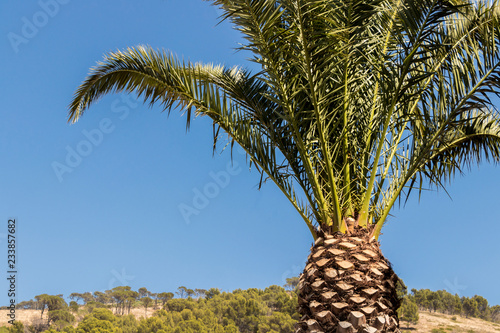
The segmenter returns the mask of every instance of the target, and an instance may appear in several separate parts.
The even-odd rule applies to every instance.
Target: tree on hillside
[[[293,278],[288,278],[286,279],[286,283],[283,287],[289,291],[295,291],[299,283],[299,277],[291,277]]]
[[[126,306],[128,310],[128,314],[130,314],[131,309],[136,301],[139,299],[139,293],[135,291],[129,291],[126,300]]]
[[[479,314],[478,313],[479,318],[483,319],[484,320],[491,320],[491,312],[489,307],[488,302],[484,297],[477,295],[476,295],[472,298],[476,301]]]
[[[149,292],[149,297],[151,297],[154,301],[154,309],[158,308],[157,307],[158,301],[158,293]]]
[[[78,303],[79,301],[83,299],[82,296],[82,294],[78,293],[71,293],[69,296],[70,299]]]
[[[409,324],[417,324],[419,317],[418,306],[410,297],[406,296],[402,300],[400,308],[398,310],[398,315],[400,320],[405,321],[407,322],[407,326],[409,329]]]
[[[98,319],[93,316],[87,316],[83,321],[79,323],[76,333],[116,333],[117,330],[110,321],[106,320]]]
[[[28,300],[30,301],[24,301],[20,302],[16,305],[16,309],[37,309],[37,302],[32,300]]]
[[[139,296],[138,292],[131,290],[131,286],[119,286],[112,289],[110,295],[114,301],[115,305],[115,310],[118,315],[119,312],[123,315],[127,309],[129,314],[132,306]]]
[[[45,308],[47,308],[49,312],[52,311],[65,309],[69,306],[67,304],[62,297],[62,295],[52,295],[43,294],[35,296],[35,298],[40,305],[38,306],[41,310],[41,317],[42,319]]]
[[[398,279],[380,250],[377,239],[395,204],[429,187],[442,188],[456,173],[476,163],[500,160],[500,117],[490,96],[500,92],[500,31],[498,1],[474,0],[212,0],[245,37],[242,48],[253,53],[253,59],[261,68],[255,73],[240,67],[229,68],[180,60],[168,52],[141,46],[111,53],[95,67],[76,92],[69,111],[69,122],[76,122],[89,107],[104,95],[113,92],[135,93],[147,102],[168,110],[178,106],[186,114],[188,126],[195,115],[208,116],[214,123],[213,147],[217,150],[217,142],[241,145],[263,180],[273,181],[294,207],[309,229],[314,243],[299,285],[300,322],[296,330],[334,332],[364,323],[386,333],[398,331],[396,283]],[[220,131],[228,134],[226,142]]]
[[[500,322],[500,305],[496,305],[490,308],[492,319],[493,322]]]
[[[431,292],[428,299],[429,300],[432,311],[436,312],[437,310],[442,311],[444,310],[444,306],[442,301],[441,294],[440,294],[436,292]]]
[[[215,296],[220,294],[221,293],[219,289],[217,288],[210,288],[207,292],[206,294],[206,298],[209,299],[213,298]]]
[[[144,287],[142,287],[138,289],[138,292],[141,298],[149,295],[150,292]]]
[[[170,292],[163,292],[158,294],[158,300],[159,298],[162,302],[162,306],[165,306],[166,302],[173,298],[174,296],[174,294]]]
[[[192,289],[187,289],[186,292],[187,297],[191,297],[192,299],[192,295],[193,296],[197,293]]]
[[[411,289],[411,292],[414,298],[416,303],[419,307],[420,309],[424,310],[429,310],[430,308],[430,303],[427,298],[429,293],[432,292],[428,289],[421,289],[419,290],[415,289]]]
[[[81,294],[84,304],[88,304],[86,303],[94,301],[94,297],[93,297],[92,293],[88,292],[84,292],[86,293]]]
[[[76,301],[78,303],[81,299],[85,305],[86,304],[89,302],[94,301],[94,297],[91,292],[87,292],[83,293],[74,293],[70,294],[69,298]]]
[[[46,294],[42,294],[34,297],[37,303],[37,307],[40,311],[41,309],[41,317],[42,319],[47,303],[47,299],[48,295]]]
[[[164,322],[160,319],[156,317],[152,317],[141,321],[139,324],[137,332],[139,333],[160,332],[166,332],[166,326]],[[177,331],[182,332],[179,328]]]
[[[24,333],[25,331],[24,326],[22,322],[16,320],[9,328],[8,326],[7,332],[12,333]]]
[[[77,302],[75,301],[70,301],[69,305],[69,309],[70,308],[72,312],[78,312],[79,306]]]
[[[460,298],[457,293],[456,295],[455,293],[454,298],[454,304],[453,313],[451,314],[456,314],[461,315],[463,310],[463,306]]]
[[[108,293],[97,291],[96,291],[93,293],[95,301],[103,304],[107,304],[111,302],[111,297]]]
[[[470,317],[478,317],[479,313],[477,301],[473,298],[463,297],[462,300],[463,311],[467,318]]]
[[[145,316],[147,316],[147,308],[153,303],[153,299],[149,298],[151,297],[146,296],[146,297],[141,298],[141,301],[145,308]]]
[[[113,322],[117,319],[109,309],[101,308],[96,308],[90,313],[89,317],[91,317],[95,318],[99,320],[103,320],[111,322]]]
[[[61,310],[57,310],[49,311],[48,318],[48,323],[59,331],[60,331],[65,327],[71,325],[75,320],[75,318],[69,311],[60,309]]]
[[[181,286],[179,287],[178,288],[178,289],[176,293],[180,298],[185,298],[187,296],[188,292],[188,288],[184,287],[186,286]]]
[[[206,296],[207,290],[203,289],[195,289],[195,294],[197,299],[202,298],[204,298]]]

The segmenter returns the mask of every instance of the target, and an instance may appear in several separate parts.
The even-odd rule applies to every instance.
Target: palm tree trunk
[[[299,311],[301,318],[296,327],[296,333],[314,332],[319,333],[323,332],[327,333],[362,332],[370,333],[381,332],[399,332],[399,322],[396,311],[400,304],[396,291],[397,283],[399,279],[392,269],[390,264],[382,254],[377,241],[370,238],[368,230],[361,227],[354,227],[349,234],[335,233],[319,231],[317,240],[311,249],[311,253],[299,283]]]

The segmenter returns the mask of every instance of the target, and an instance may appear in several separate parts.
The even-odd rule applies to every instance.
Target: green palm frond
[[[220,131],[227,133],[231,145],[237,142],[245,151],[264,178],[272,180],[293,204],[314,235],[317,227],[346,232],[346,217],[355,217],[361,226],[372,228],[376,238],[397,199],[429,185],[444,187],[457,171],[484,160],[500,161],[500,118],[491,97],[500,93],[500,13],[498,1],[422,0],[213,0],[246,39],[241,48],[252,52],[254,61],[262,67],[256,75],[244,69],[186,63],[165,52],[139,47],[111,53],[93,69],[90,75],[77,91],[70,107],[69,119],[74,122],[102,95],[119,91],[138,94],[148,103],[161,105],[166,111],[178,107],[187,113],[187,126],[195,115],[207,115],[214,122],[214,150],[220,137]]]
[[[265,93],[266,87],[246,72],[237,68],[228,69],[206,65],[182,63],[173,56],[163,52],[157,52],[147,47],[137,47],[109,54],[103,62],[93,69],[90,75],[76,92],[73,102],[70,106],[69,120],[75,123],[89,106],[102,96],[111,92],[124,92],[134,93],[143,98],[145,103],[162,105],[164,109],[169,111],[176,106],[187,112],[187,124],[188,128],[194,110],[197,115],[210,116],[214,123],[229,135],[231,141],[238,143],[248,154],[255,165],[264,173],[275,182],[299,212],[314,233],[312,222],[317,214],[311,197],[307,205],[302,204],[295,192],[291,169],[301,170],[300,164],[293,164],[285,168],[277,150],[278,146],[284,148],[292,146],[286,139],[287,129],[280,124],[282,121],[279,116],[272,117],[266,110],[277,107],[267,99],[258,100]],[[297,182],[308,193],[307,186],[300,178]],[[282,149],[285,156],[293,152]],[[218,140],[221,136],[214,134],[214,140]]]

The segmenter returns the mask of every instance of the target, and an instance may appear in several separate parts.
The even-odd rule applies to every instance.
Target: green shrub
[[[442,328],[435,328],[433,329],[432,329],[431,333],[448,333]]]

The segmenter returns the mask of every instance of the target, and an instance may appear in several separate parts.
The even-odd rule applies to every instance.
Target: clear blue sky
[[[111,95],[101,100],[75,125],[66,124],[67,106],[75,89],[93,66],[106,52],[140,44],[148,44],[155,48],[164,48],[193,61],[254,66],[245,59],[250,55],[234,51],[241,39],[228,23],[217,25],[219,12],[206,2],[198,0],[102,1],[93,0],[81,1],[60,0],[18,1],[9,0],[1,2],[0,151],[1,161],[0,186],[0,267],[6,272],[6,223],[10,216],[18,220],[18,301],[28,300],[41,293],[68,295],[73,292],[101,291],[125,284],[137,289],[144,286],[154,292],[175,291],[181,284],[194,289],[216,287],[226,290],[284,284],[286,278],[301,273],[312,241],[307,228],[293,208],[271,182],[258,191],[258,173],[248,171],[244,156],[236,153],[232,167],[229,153],[211,155],[212,126],[206,118],[195,119],[188,134],[185,129],[185,118],[174,110],[169,117],[157,107],[149,108],[123,95]],[[463,176],[458,176],[448,189],[453,201],[443,191],[424,193],[419,204],[416,196],[404,207],[395,210],[381,237],[382,250],[410,288],[444,289],[464,296],[483,295],[493,304],[500,304],[499,214],[500,167],[482,165]],[[6,279],[0,279],[0,305],[8,302]],[[194,208],[197,214],[183,216],[179,208]],[[202,201],[196,191],[209,191],[210,197]],[[219,184],[213,180],[214,175],[220,175]]]

